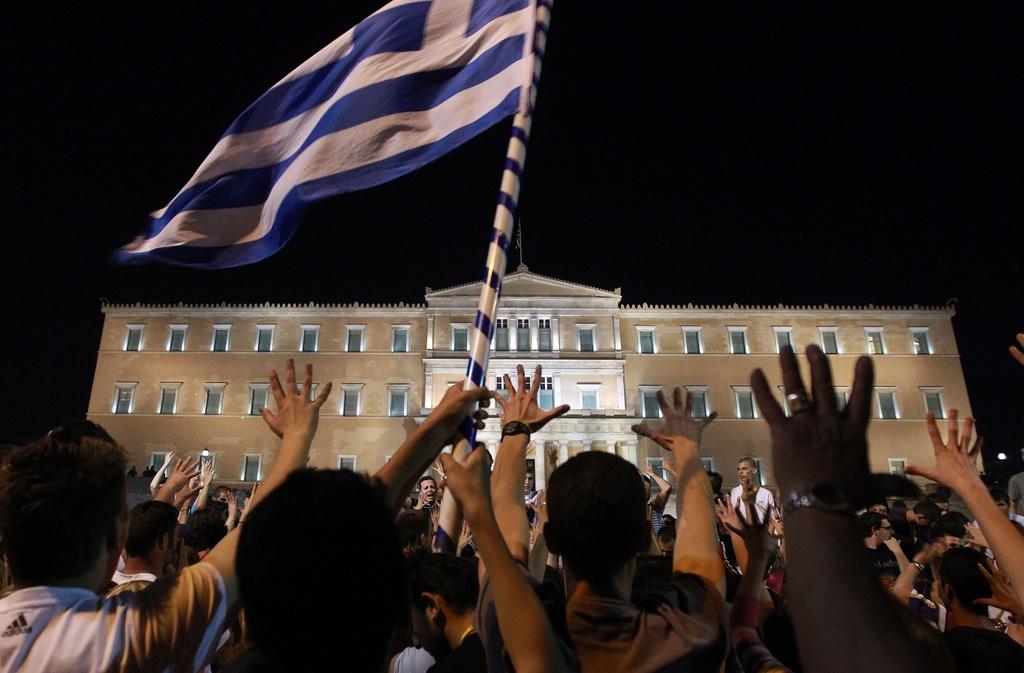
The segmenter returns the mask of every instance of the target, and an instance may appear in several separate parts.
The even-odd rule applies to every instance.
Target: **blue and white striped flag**
[[[527,108],[532,71],[532,45],[536,13],[535,0],[394,0],[323,49],[260,97],[228,129],[194,175],[166,207],[152,214],[142,234],[115,254],[118,262],[156,261],[201,268],[224,268],[256,262],[277,252],[293,235],[307,206],[315,200],[388,182],[435,160],[502,119]]]

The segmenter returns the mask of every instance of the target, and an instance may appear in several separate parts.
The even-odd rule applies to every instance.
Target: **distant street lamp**
[[[997,458],[1002,461],[1008,460],[1007,459],[1007,455],[1003,452],[1001,452],[997,454]]]

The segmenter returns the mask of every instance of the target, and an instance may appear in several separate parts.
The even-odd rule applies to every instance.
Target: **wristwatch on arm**
[[[854,517],[855,509],[846,496],[841,490],[829,484],[819,484],[807,489],[796,490],[789,493],[783,504],[783,516],[787,518],[795,511],[809,507],[827,513]]]

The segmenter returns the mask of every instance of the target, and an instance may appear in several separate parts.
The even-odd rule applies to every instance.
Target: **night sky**
[[[786,3],[607,3],[556,1],[520,205],[527,263],[535,272],[605,288],[622,287],[625,303],[943,304],[958,299],[955,325],[970,395],[988,450],[1011,453],[1010,469],[1020,469],[1016,449],[1024,444],[1024,371],[1006,354],[1016,332],[1024,330],[1020,240],[1022,169],[1021,5],[938,7],[926,2],[808,8]],[[378,2],[337,3],[158,3],[125,11],[96,6],[13,8],[5,24],[7,79],[6,262],[2,265],[6,292],[7,422],[0,440],[24,440],[85,412],[101,326],[100,297],[117,302],[419,302],[427,285],[438,288],[480,278],[510,123],[502,123],[439,162],[388,185],[328,200],[314,209],[288,247],[266,262],[225,272],[109,265],[109,253],[138,234],[147,213],[163,206],[186,181],[231,121],[269,86],[379,6]]]

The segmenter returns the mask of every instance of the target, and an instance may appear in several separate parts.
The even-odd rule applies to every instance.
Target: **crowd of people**
[[[972,421],[951,410],[945,433],[927,416],[935,464],[909,466],[906,471],[941,485],[927,496],[905,477],[869,473],[867,435],[873,384],[871,359],[857,361],[848,405],[838,409],[827,356],[810,346],[808,387],[788,346],[779,357],[789,413],[778,404],[762,371],[752,373],[751,386],[769,430],[777,493],[762,486],[753,456],[738,461],[736,487],[723,493],[723,476],[703,470],[700,447],[715,418],[693,418],[690,397],[677,387],[670,398],[659,393],[661,419],[632,427],[664,451],[664,472],[603,452],[585,452],[559,463],[557,452],[548,454],[546,487],[538,491],[526,463],[532,435],[570,408],[541,409],[521,366],[516,381],[505,376],[505,395],[455,385],[375,475],[305,468],[330,383],[313,399],[311,366],[300,383],[290,360],[283,381],[271,371],[274,409],[261,412],[280,442],[272,466],[248,499],[216,484],[212,467],[198,457],[183,457],[150,472],[154,498],[126,510],[126,453],[104,429],[86,420],[62,425],[32,444],[14,448],[0,462],[0,534],[3,556],[0,596],[0,672],[185,671],[247,672],[327,670],[407,673],[584,671],[589,672],[1013,672],[1024,671],[1024,532],[1020,474],[1007,491],[990,489],[980,471]],[[502,436],[494,458],[481,444],[472,448],[460,430],[467,421],[481,427],[495,404]]]

